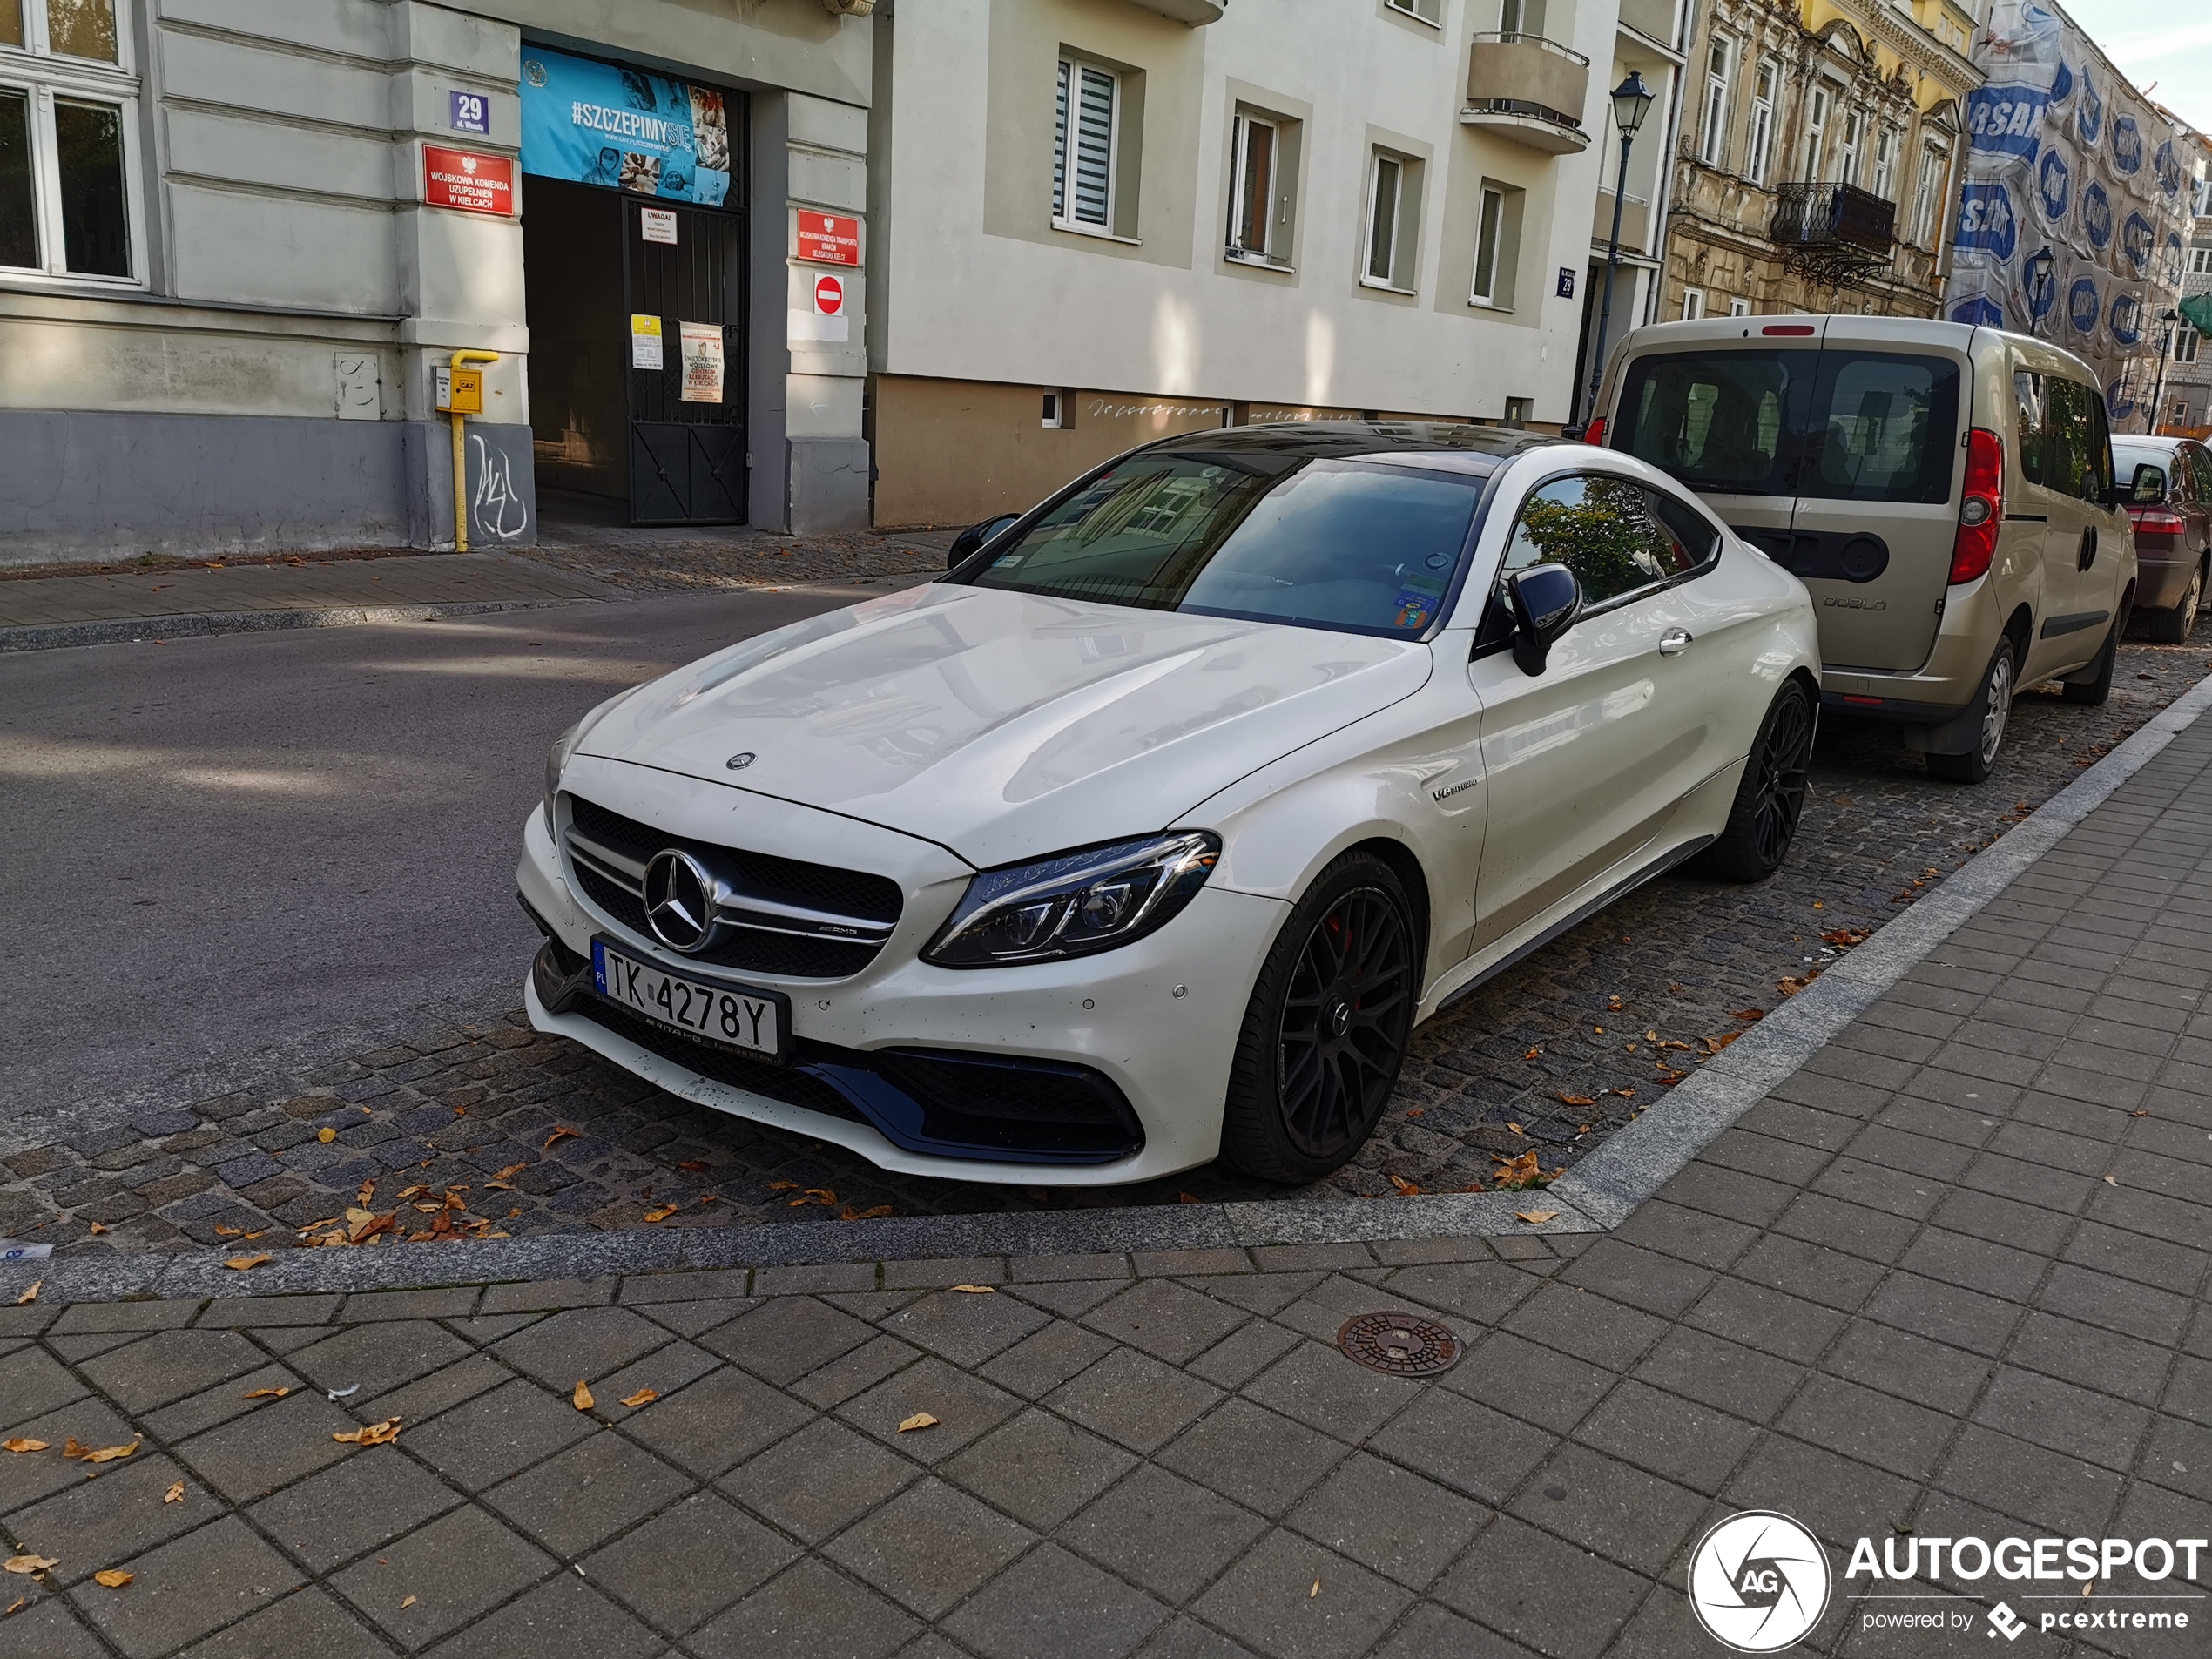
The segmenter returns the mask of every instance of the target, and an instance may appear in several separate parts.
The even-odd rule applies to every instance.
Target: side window
[[[1531,494],[1524,504],[1501,564],[1501,577],[1537,563],[1559,563],[1575,572],[1587,603],[1595,605],[1696,568],[1710,558],[1717,536],[1700,516],[1630,480],[1602,475],[1581,475],[1552,481]]]
[[[2049,434],[2049,468],[2046,482],[2062,494],[2083,499],[2093,499],[2110,483],[2112,463],[2109,436],[2101,397],[2094,388],[2054,376],[2047,381],[2047,419]]]
[[[2196,496],[2199,502],[2212,502],[2212,453],[2202,448],[2192,448],[2189,452]]]
[[[2101,501],[2108,496],[2114,484],[2114,463],[2104,398],[2093,388],[2081,388],[2088,421],[2088,462],[2081,493],[2087,500]]]
[[[2049,483],[2048,428],[2047,415],[2047,389],[2044,375],[2019,369],[2014,375],[2016,405],[2015,441],[2022,477],[2029,483],[2041,487]]]
[[[1817,355],[1815,352],[1726,351],[1645,356],[1631,363],[1625,376],[1613,447],[1648,461],[1693,489],[1729,494],[1784,495],[1790,492],[1787,442],[1812,379]]]
[[[1831,349],[1824,351],[1799,493],[1807,497],[1938,504],[1949,499],[1957,433],[1959,373],[1955,364],[1937,357]]]

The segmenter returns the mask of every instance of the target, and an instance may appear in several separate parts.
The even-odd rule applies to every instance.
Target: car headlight
[[[1186,831],[1074,853],[976,875],[950,918],[922,954],[924,960],[941,966],[961,968],[1006,965],[1083,955],[1126,945],[1165,924],[1193,898],[1218,860],[1221,840],[1210,832]]]

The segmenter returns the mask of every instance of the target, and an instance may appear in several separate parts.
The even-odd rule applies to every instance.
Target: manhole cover
[[[1342,1352],[1359,1364],[1385,1373],[1401,1376],[1425,1376],[1444,1371],[1460,1358],[1460,1344],[1446,1327],[1433,1320],[1402,1312],[1386,1312],[1357,1316],[1344,1324],[1336,1340]]]

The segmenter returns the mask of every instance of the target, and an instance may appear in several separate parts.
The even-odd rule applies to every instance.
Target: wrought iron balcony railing
[[[1890,260],[1896,248],[1896,204],[1852,185],[1799,181],[1776,185],[1777,202],[1768,233],[1786,262],[1834,283],[1855,280]]]

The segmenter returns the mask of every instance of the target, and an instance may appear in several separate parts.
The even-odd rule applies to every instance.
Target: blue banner
[[[732,150],[727,116],[721,93],[643,71],[526,45],[522,62],[522,165],[525,172],[711,206],[722,205],[730,192]]]

